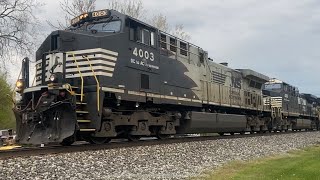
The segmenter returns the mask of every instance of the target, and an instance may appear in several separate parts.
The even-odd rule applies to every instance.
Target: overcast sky
[[[217,62],[228,62],[230,67],[235,68],[249,68],[269,76],[270,77],[275,77],[298,87],[301,92],[306,92],[315,94],[320,96],[320,81],[318,69],[320,68],[320,52],[318,49],[320,45],[320,0],[314,0],[206,0],[188,1],[184,0],[143,0],[144,5],[149,14],[154,13],[161,13],[167,16],[168,21],[172,24],[184,24],[186,30],[192,37],[191,42],[201,47],[209,52],[209,56]],[[63,19],[62,12],[59,6],[59,1],[43,0],[45,4],[40,13],[42,17],[41,22],[49,18],[52,22],[56,19]],[[97,4],[96,9],[106,9],[108,2],[107,0],[97,0]],[[49,29],[44,21],[43,29],[47,34]]]

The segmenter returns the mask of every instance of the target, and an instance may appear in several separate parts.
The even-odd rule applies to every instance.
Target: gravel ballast
[[[286,134],[270,136],[251,137],[236,139],[225,139],[208,141],[161,145],[138,147],[97,151],[73,153],[43,156],[36,156],[28,158],[17,158],[5,160],[0,160],[0,179],[84,179],[182,179],[197,176],[205,171],[216,168],[230,161],[237,160],[249,160],[255,158],[271,155],[285,153],[291,150],[300,149],[320,142],[320,132],[301,132],[303,133]]]

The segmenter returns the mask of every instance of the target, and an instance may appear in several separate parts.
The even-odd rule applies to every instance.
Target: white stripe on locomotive
[[[115,57],[103,54],[100,54],[99,53],[92,55],[93,54],[88,55],[85,57],[84,57],[81,55],[75,55],[75,57],[68,55],[70,56],[66,58],[67,60],[67,62],[74,62],[74,59],[78,60],[76,61],[81,60],[87,60],[86,57],[90,59],[95,58],[102,58],[113,61],[117,61],[117,58]]]
[[[113,51],[100,48],[96,48],[94,49],[90,49],[75,51],[71,51],[67,53],[82,54],[91,54],[99,52],[102,53],[100,52],[108,54],[115,56],[118,56],[118,52],[115,52]]]
[[[93,65],[91,70],[91,67],[89,66],[85,67],[80,67],[79,69],[77,68],[68,68],[66,69],[66,73],[73,73],[71,72],[77,73],[84,71],[90,71],[93,69],[94,71],[105,70],[111,72],[115,71],[114,70],[114,68],[103,66],[94,66]]]
[[[109,62],[105,60],[90,60],[90,63],[93,65],[98,64],[102,64],[111,66],[115,67],[114,66],[117,64],[113,62]],[[77,66],[78,63],[79,66],[86,65],[90,66],[89,65],[89,62],[87,61],[83,61],[81,62],[77,62],[77,64],[76,63],[67,63],[66,66],[67,70],[69,68],[67,67],[72,67]]]
[[[67,79],[74,78],[78,78],[82,76],[83,77],[93,76],[93,73],[92,72],[88,72],[86,73],[81,73],[81,76],[79,73],[75,74],[67,74],[66,77]],[[98,76],[105,76],[112,77],[113,75],[113,73],[101,72],[96,72],[95,74]]]

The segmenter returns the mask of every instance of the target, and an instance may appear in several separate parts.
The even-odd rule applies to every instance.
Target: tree
[[[173,28],[171,27],[167,21],[167,19],[164,15],[160,13],[161,14],[154,15],[149,21],[150,24],[162,31],[166,32],[183,40],[185,40],[187,41],[191,39],[191,37],[185,30],[184,32],[184,27],[182,24],[178,24]]]
[[[10,86],[7,81],[7,76],[5,73],[1,73],[0,71],[0,97],[1,101],[0,106],[0,129],[10,128],[14,128],[15,126],[15,121],[13,116],[12,107],[12,102],[10,98],[12,93],[12,90]]]
[[[119,12],[127,15],[140,20],[144,20],[145,18],[146,11],[141,0],[112,0],[109,4],[108,8],[111,9],[119,11]]]
[[[46,22],[53,28],[56,29],[65,29],[70,26],[70,23],[71,19],[82,14],[87,13],[85,12],[90,12],[95,10],[95,6],[96,0],[62,0],[64,1],[60,1],[60,7],[65,14],[64,16],[65,22],[57,21],[57,25],[55,25],[49,21]]]
[[[170,27],[167,21],[166,15],[165,17],[164,15],[160,13],[161,14],[154,15],[149,21],[150,24],[159,29],[162,31],[168,32],[170,31]]]
[[[171,31],[171,34],[179,38],[187,41],[191,39],[191,36],[185,31],[184,30],[184,26],[181,24],[177,24],[175,27],[175,29]]]
[[[181,39],[185,40],[189,40],[191,39],[190,35],[186,32],[184,30],[184,26],[181,24],[176,25],[175,28],[171,28],[167,20],[167,17],[160,13],[160,14],[153,15],[150,19],[144,17],[147,13],[141,0],[112,0],[109,4],[109,8],[112,9],[116,10],[122,13],[143,21],[147,21],[147,22],[160,30],[171,34]]]
[[[16,55],[20,55],[31,54],[35,47],[36,42],[36,38],[38,34],[37,28],[39,24],[38,23],[37,18],[33,15],[38,6],[42,5],[36,1],[38,0],[0,0],[0,54],[0,62],[2,65],[10,58],[13,53],[16,53]]]

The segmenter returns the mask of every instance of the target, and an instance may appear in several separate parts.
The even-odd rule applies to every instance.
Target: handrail
[[[189,42],[189,41],[184,40],[176,36],[170,34],[164,31],[159,30],[160,32],[160,36],[162,34],[168,36],[172,38],[174,38],[180,41],[188,44],[197,48],[202,48],[198,46]]]
[[[83,56],[83,58],[86,58],[89,63],[90,67],[96,81],[97,85],[97,108],[99,112],[100,106],[100,84],[95,72],[92,65],[90,60],[89,60],[88,56]]]
[[[22,73],[22,68],[21,66],[21,70],[18,76],[17,80],[15,84],[12,92],[12,96],[11,96],[14,103],[15,105],[16,103],[16,90],[17,86],[16,85],[19,80]]]
[[[67,83],[63,86],[66,86],[66,90],[72,95],[76,94],[75,93],[73,90],[71,85]]]
[[[189,47],[190,47],[189,45],[187,49],[184,49],[180,47],[177,45],[170,44],[169,42],[160,40],[159,42],[161,43],[165,43],[165,44],[173,47],[179,49],[179,51],[183,50],[190,54],[197,56],[201,57],[199,56],[201,55],[191,52]],[[179,53],[177,52],[172,51],[169,49],[167,49],[166,47],[166,49],[171,51],[172,52],[175,53]],[[188,54],[187,56],[189,56]]]
[[[34,66],[36,67],[35,70],[36,71],[33,81],[32,80],[32,85],[31,86],[33,87],[36,80],[37,74],[37,64]]]
[[[66,54],[71,54],[73,57],[75,64],[76,62],[77,69],[80,75],[81,81],[81,95],[80,93],[81,97],[80,101],[83,102],[83,95],[84,97],[83,92],[84,80],[81,72],[77,61],[74,53],[68,53]]]

